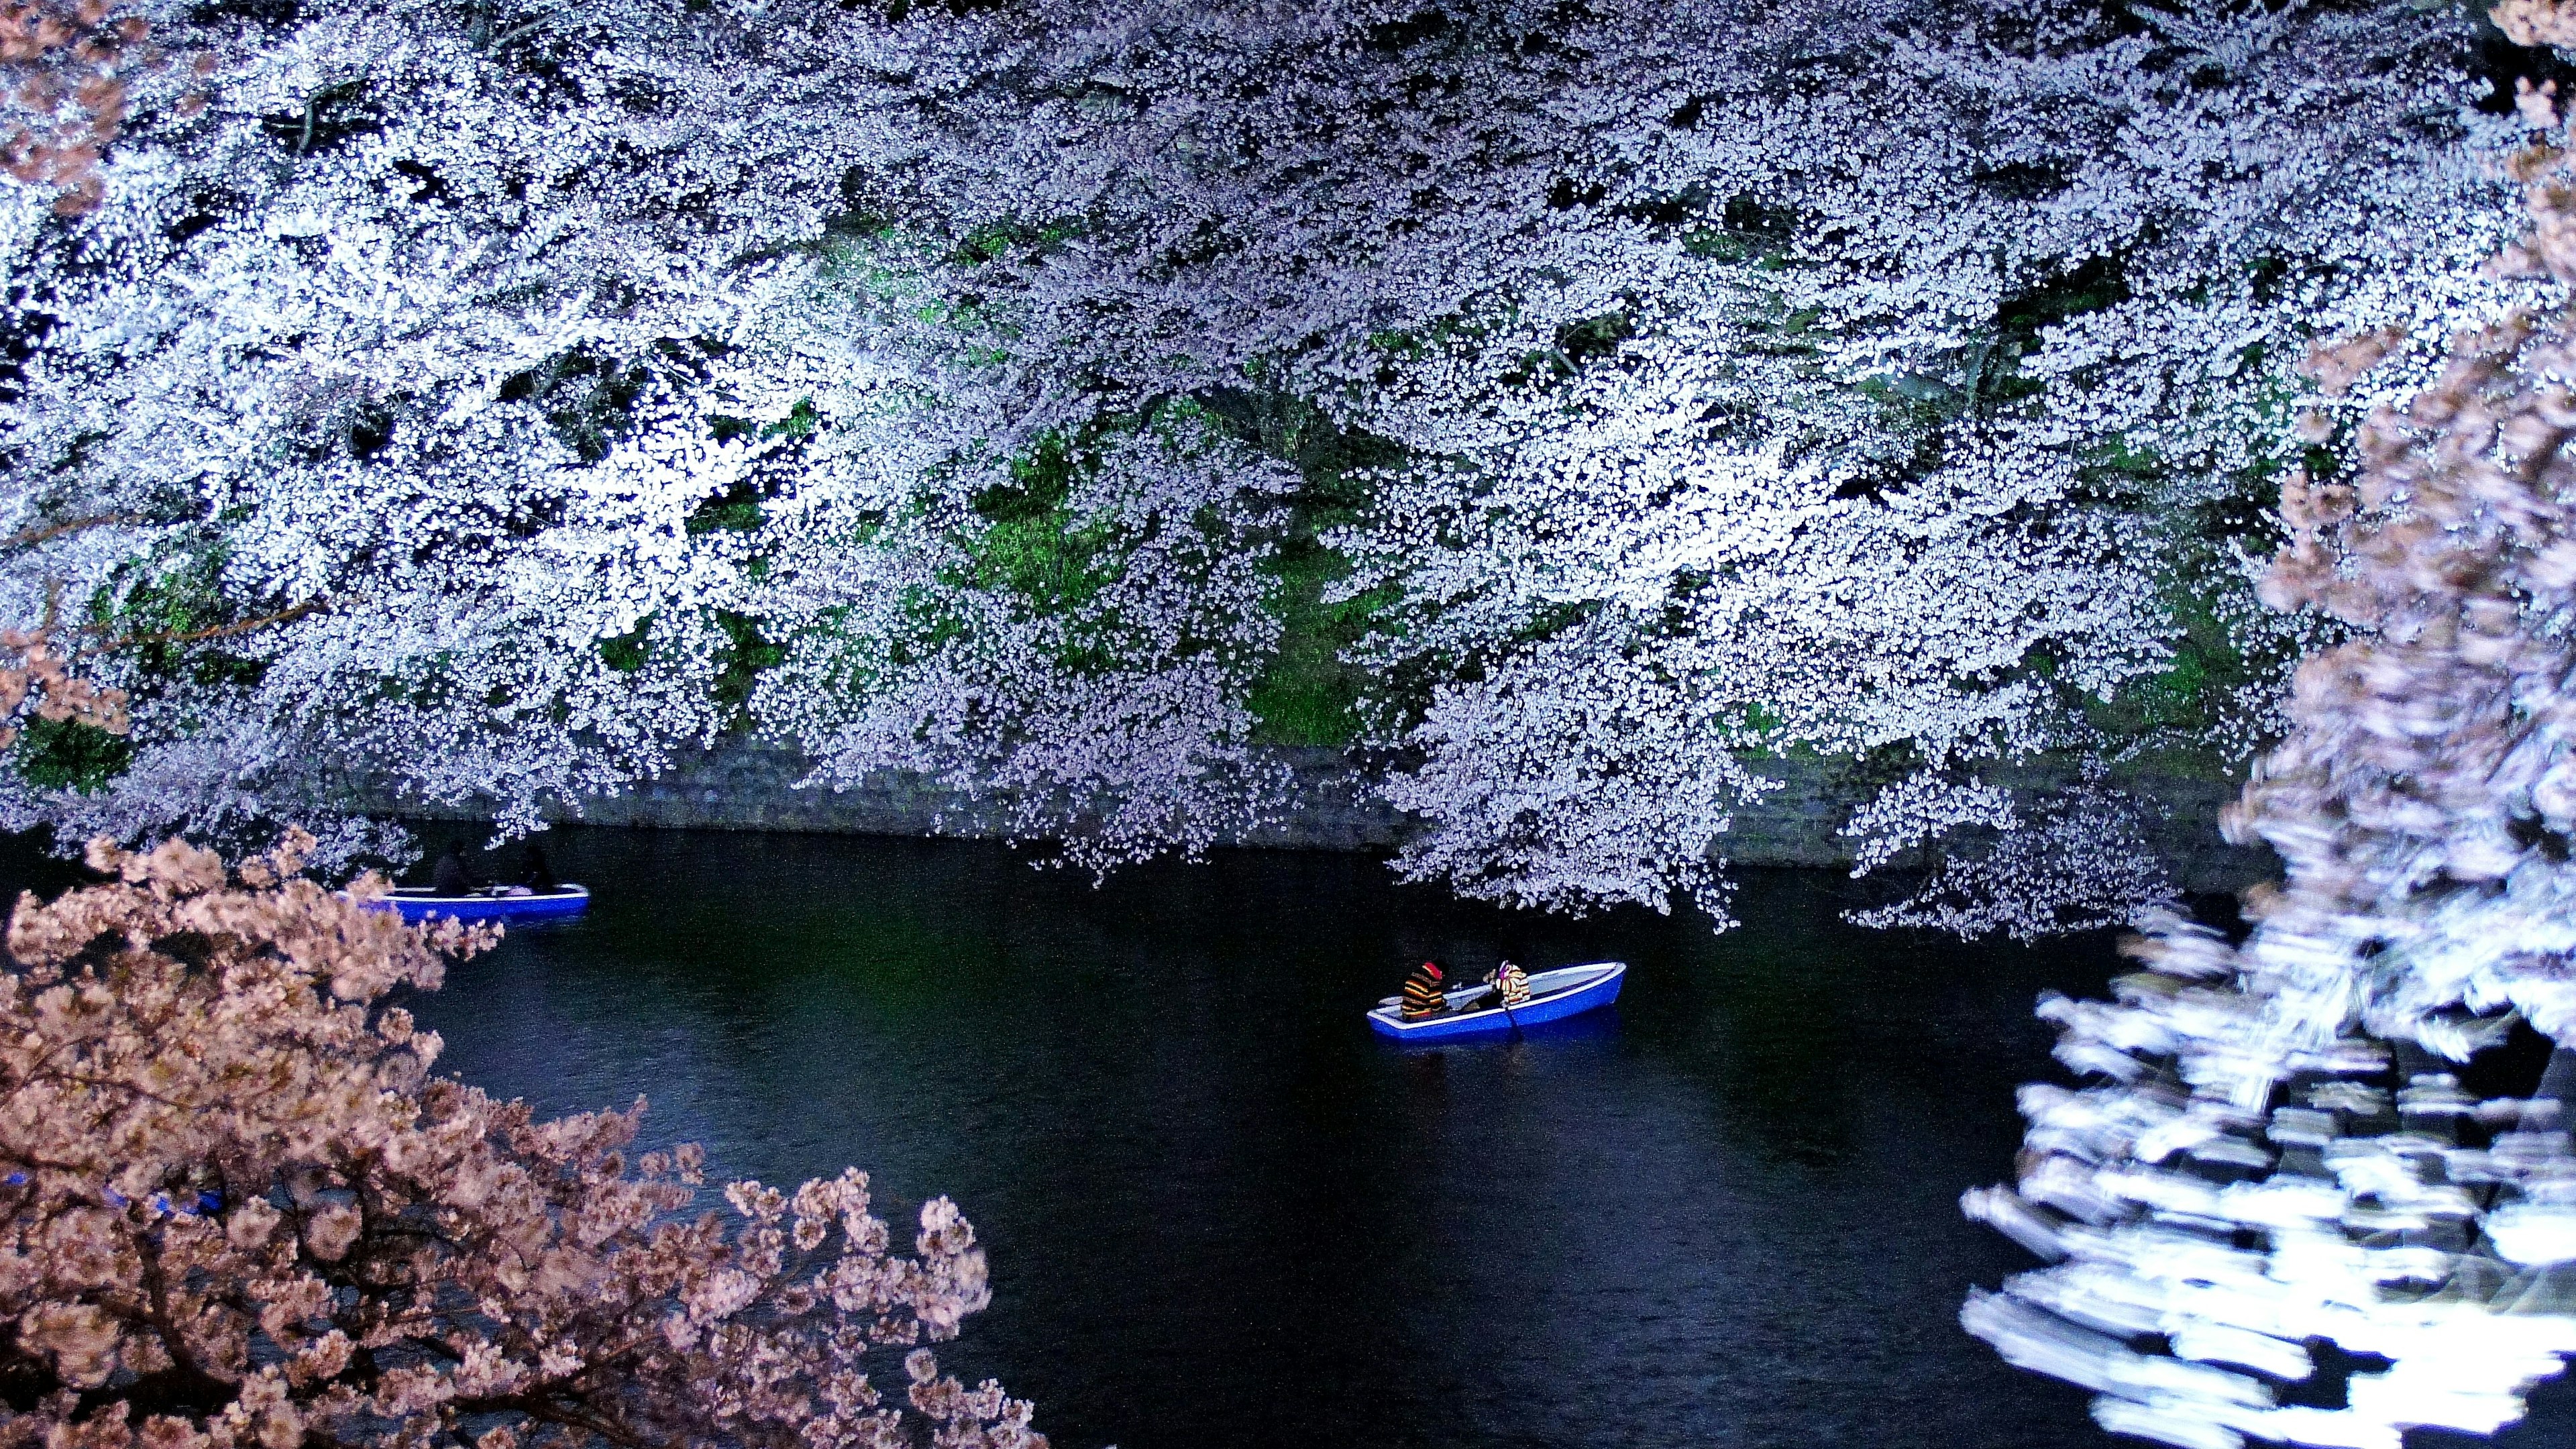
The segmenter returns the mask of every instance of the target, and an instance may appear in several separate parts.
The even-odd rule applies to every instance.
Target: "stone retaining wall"
[[[629,791],[551,812],[554,818],[611,826],[990,838],[1006,833],[999,813],[913,776],[886,771],[848,789],[795,788],[808,769],[801,754],[770,746],[728,741]],[[1732,860],[1745,865],[1849,868],[1852,842],[1838,832],[1851,811],[1887,779],[1850,762],[1783,759],[1757,767],[1781,786],[1738,813],[1721,849]],[[2109,781],[2152,804],[2147,834],[2188,890],[2234,890],[2275,873],[2269,851],[2231,848],[2217,837],[2217,812],[2237,793],[2235,783],[2185,774],[2132,770]],[[1276,750],[1296,775],[1300,803],[1282,819],[1226,843],[1247,848],[1386,851],[1405,839],[1410,821],[1353,778],[1341,752],[1329,749]],[[2041,764],[1987,771],[1986,779],[2034,803],[2078,780],[2075,768]],[[417,819],[480,819],[476,809],[423,807],[381,784],[356,791],[360,810]]]

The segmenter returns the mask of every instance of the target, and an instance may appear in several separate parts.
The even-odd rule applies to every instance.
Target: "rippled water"
[[[2008,1369],[1955,1325],[1961,1295],[2026,1264],[2019,1251],[1959,1219],[1960,1190],[2008,1177],[2018,1138],[2012,1086],[2051,1071],[2030,1004],[2040,986],[2096,991],[2114,963],[2100,938],[2035,950],[1856,931],[1837,923],[1846,883],[1822,874],[1747,874],[1731,934],[1631,911],[1582,923],[1462,905],[1353,857],[1246,853],[1125,873],[1101,888],[981,844],[569,830],[550,838],[558,870],[598,893],[586,920],[524,928],[417,1007],[447,1039],[446,1068],[552,1112],[652,1099],[648,1141],[703,1140],[718,1171],[785,1182],[862,1165],[897,1212],[941,1191],[959,1200],[992,1251],[996,1301],[949,1358],[1038,1401],[1040,1427],[1067,1449],[1233,1446],[2013,1446],[2107,1446],[2076,1391]],[[1616,955],[1633,967],[1616,1013],[1516,1043],[1401,1050],[1378,1042],[1358,1014],[1425,955],[1480,975],[1500,953],[1534,966]],[[2576,1444],[2576,1396],[2555,1391],[2506,1445]]]
[[[585,922],[524,929],[423,1007],[464,1077],[555,1111],[652,1097],[651,1137],[705,1140],[719,1169],[785,1182],[859,1163],[904,1205],[943,1190],[961,1201],[992,1249],[997,1303],[970,1331],[973,1364],[1040,1402],[1040,1425],[1066,1446],[1879,1444],[2065,1446],[2091,1434],[2079,1396],[2004,1368],[1954,1324],[1964,1288],[2019,1266],[2015,1251],[1958,1219],[1958,1191],[2006,1175],[2018,1137],[2010,1087],[2041,1066],[2047,1039],[2027,1015],[2039,984],[2098,982],[2102,948],[1973,950],[1840,928],[1830,876],[1753,876],[1730,936],[1638,913],[1585,924],[1461,906],[1435,890],[1396,888],[1378,863],[1321,855],[1237,854],[1090,883],[985,846],[872,840],[589,832],[562,836],[556,864],[599,892]],[[1532,965],[1620,955],[1634,964],[1618,1013],[1538,1041],[1411,1051],[1380,1045],[1358,1013],[1425,955],[1480,973],[1500,952]]]

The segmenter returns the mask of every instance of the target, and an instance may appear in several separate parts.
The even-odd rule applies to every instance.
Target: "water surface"
[[[2029,950],[1843,927],[1850,883],[1815,873],[1747,873],[1731,934],[1636,910],[1579,922],[1461,904],[1357,857],[1248,852],[1127,872],[1102,886],[975,843],[573,830],[549,838],[558,869],[597,892],[586,920],[524,928],[417,1007],[448,1042],[444,1067],[552,1113],[651,1099],[647,1142],[703,1141],[718,1172],[786,1183],[862,1165],[900,1225],[926,1195],[954,1196],[991,1249],[996,1301],[946,1357],[1038,1401],[1040,1428],[1066,1449],[1724,1446],[2107,1447],[2076,1390],[2009,1369],[1956,1326],[1959,1299],[2029,1262],[1956,1211],[1962,1189],[2008,1178],[2019,1137],[2012,1087],[2053,1071],[2030,1004],[2041,986],[2096,992],[2114,964],[2102,937]],[[1476,976],[1505,954],[1533,968],[1611,956],[1633,963],[1616,1012],[1516,1043],[1402,1049],[1373,1038],[1358,1013],[1425,956]],[[2576,1410],[2560,1392],[2507,1445],[2576,1444]]]

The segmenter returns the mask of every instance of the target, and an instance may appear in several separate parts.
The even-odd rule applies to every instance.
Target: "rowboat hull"
[[[1389,1039],[1412,1043],[1507,1035],[1518,1027],[1529,1027],[1573,1017],[1609,1005],[1617,999],[1627,967],[1621,961],[1556,968],[1530,975],[1531,1000],[1506,1012],[1496,1006],[1461,1011],[1465,1004],[1487,994],[1486,987],[1470,987],[1447,993],[1452,1012],[1420,1021],[1405,1021],[1398,1007],[1383,1005],[1366,1013],[1372,1030]]]
[[[407,923],[439,917],[469,921],[542,919],[577,915],[587,910],[590,897],[586,887],[568,883],[555,892],[520,896],[480,894],[441,896],[426,888],[397,887],[371,903],[375,908],[396,910]]]

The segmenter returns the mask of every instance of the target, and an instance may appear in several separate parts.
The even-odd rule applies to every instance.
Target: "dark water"
[[[557,868],[599,893],[588,919],[524,928],[418,1008],[447,1039],[446,1068],[553,1112],[652,1100],[647,1141],[702,1140],[719,1171],[786,1183],[860,1164],[899,1225],[926,1195],[957,1198],[991,1250],[996,1303],[944,1357],[1038,1402],[1040,1427],[1065,1449],[1231,1446],[1926,1446],[2107,1446],[2076,1391],[2007,1368],[1955,1324],[1963,1292],[2027,1265],[2019,1251],[1959,1218],[1960,1190],[2008,1177],[2019,1134],[2011,1088],[2051,1069],[2029,1005],[2042,985],[2092,992],[2113,966],[2105,941],[1979,948],[1840,926],[1845,883],[1827,874],[1749,874],[1732,934],[1636,912],[1577,922],[1464,906],[1358,858],[1252,853],[1130,872],[1099,889],[992,847],[956,843],[592,831],[550,837]],[[1518,1043],[1403,1050],[1379,1044],[1358,1013],[1426,955],[1480,975],[1500,953],[1534,966],[1616,955],[1633,963],[1616,1015]],[[2576,1406],[2556,1392],[2508,1445],[2576,1443]]]
[[[2047,1039],[2027,1015],[2041,983],[2089,986],[2104,974],[2103,948],[1972,950],[1838,927],[1830,876],[1753,877],[1730,936],[1642,914],[1583,924],[1461,906],[1435,890],[1397,888],[1374,861],[1246,853],[1122,875],[1100,889],[986,846],[869,840],[593,832],[560,836],[556,864],[600,892],[586,921],[524,930],[422,1007],[460,1075],[557,1111],[653,1098],[650,1138],[704,1140],[720,1170],[788,1183],[858,1163],[904,1208],[940,1191],[958,1199],[991,1248],[996,1298],[958,1361],[1038,1400],[1041,1426],[1065,1446],[2050,1445],[2085,1442],[2084,1398],[2004,1368],[1954,1323],[1961,1294],[2020,1265],[2015,1250],[1959,1220],[1960,1189],[2006,1176],[2018,1136],[2010,1088],[2042,1065]],[[1541,1041],[1409,1052],[1380,1045],[1358,1013],[1423,956],[1479,973],[1502,952],[1531,965],[1620,955],[1633,969],[1618,1015]]]

